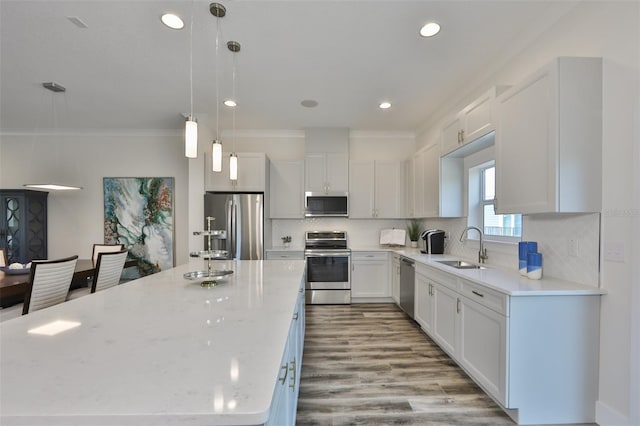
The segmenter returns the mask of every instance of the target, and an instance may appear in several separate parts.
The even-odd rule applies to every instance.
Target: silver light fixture
[[[188,158],[197,158],[197,154],[198,150],[197,145],[198,130],[197,121],[193,116],[193,38],[193,22],[194,18],[193,7],[193,1],[192,6],[190,25],[190,34],[189,38],[190,48],[189,46],[190,54],[190,109],[190,113],[185,122],[185,156]]]
[[[226,15],[226,9],[221,3],[210,3],[210,13],[216,17],[216,28],[215,51],[215,80],[216,102],[216,137],[212,144],[212,171],[217,172],[222,172],[222,144],[220,139],[219,126],[219,55],[220,23],[220,19]]]
[[[33,183],[25,184],[22,186],[29,188],[44,190],[49,191],[68,191],[79,190],[83,189],[82,187],[73,185],[64,184],[57,182],[51,182],[37,183]],[[55,93],[62,93],[66,92],[66,88],[54,82],[46,82],[41,84],[43,87]],[[52,115],[53,125],[55,128],[56,122],[55,107],[52,101]]]
[[[230,156],[229,176],[231,181],[237,181],[238,177],[238,158],[235,152],[236,114],[237,102],[236,95],[237,53],[240,51],[241,47],[239,43],[235,41],[229,41],[227,44],[228,49],[233,53],[232,85],[232,98],[236,105],[233,109],[232,114],[232,126],[233,132],[232,137],[233,151]]]

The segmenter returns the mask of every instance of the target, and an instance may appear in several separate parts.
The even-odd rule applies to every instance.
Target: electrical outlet
[[[604,244],[604,260],[614,262],[618,262],[625,263],[625,248],[623,242],[609,242]]]
[[[569,239],[568,242],[568,255],[572,257],[578,257],[578,240],[576,239]]]

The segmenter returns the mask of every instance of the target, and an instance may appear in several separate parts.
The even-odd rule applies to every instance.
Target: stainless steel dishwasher
[[[415,263],[412,259],[404,257],[400,257],[400,308],[413,319],[414,317],[414,306],[415,284]]]

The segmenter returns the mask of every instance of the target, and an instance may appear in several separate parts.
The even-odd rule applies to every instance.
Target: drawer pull
[[[286,365],[282,365],[280,370],[284,372],[284,374],[283,376],[278,378],[278,379],[283,386],[285,384],[289,369],[288,368],[288,364],[284,364]]]
[[[478,292],[474,290],[472,290],[472,293],[480,297],[484,297],[484,295],[483,294]]]

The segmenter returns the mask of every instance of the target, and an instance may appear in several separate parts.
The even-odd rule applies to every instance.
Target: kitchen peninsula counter
[[[206,262],[193,258],[189,263],[100,292],[39,311],[0,324],[0,424],[5,425],[261,425],[268,419],[272,399],[300,290],[303,286],[304,261],[214,261],[215,269],[233,269],[234,273],[214,288],[203,288],[196,282],[183,279],[183,273],[206,269]],[[78,322],[76,327],[52,336],[32,334],[28,331],[57,320]]]

